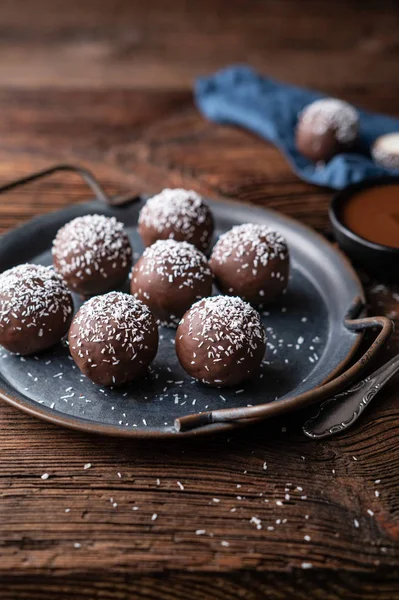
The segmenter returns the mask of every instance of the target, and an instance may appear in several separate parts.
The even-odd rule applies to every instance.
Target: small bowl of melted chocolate
[[[399,176],[397,177],[384,177],[348,186],[335,195],[330,206],[329,215],[335,237],[339,245],[354,263],[383,277],[399,280]]]

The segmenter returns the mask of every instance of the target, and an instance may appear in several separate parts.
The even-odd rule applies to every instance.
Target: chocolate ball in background
[[[52,254],[55,268],[61,275],[71,290],[85,297],[103,293],[114,289],[123,284],[129,273],[132,262],[132,249],[123,225],[113,217],[94,214],[76,218],[68,223],[59,230],[53,242]]]
[[[287,244],[283,236],[279,233],[264,225],[247,223],[242,225],[236,226],[222,235],[214,247],[210,260],[210,266],[213,272],[218,289],[225,294],[236,295],[253,304],[262,306],[273,302],[283,293],[287,286],[289,273],[289,254]]]
[[[158,329],[154,318],[149,308],[131,295],[118,292],[111,292],[104,295],[94,297],[84,303],[74,318],[70,328],[68,337],[70,352],[79,370],[96,384],[107,386],[119,386],[131,381],[143,375],[156,355],[158,346]]]
[[[138,223],[138,230],[145,246],[149,246],[159,239],[174,239],[178,241],[187,241],[206,253],[210,245],[214,228],[213,218],[209,208],[201,196],[193,190],[177,189],[165,189],[160,193],[149,199],[140,211]]]
[[[185,371],[191,376],[209,385],[219,387],[229,387],[238,385],[254,376],[258,371],[265,352],[266,344],[266,334],[258,312],[240,298],[224,296],[215,296],[201,300],[193,305],[184,316],[177,330],[176,339],[176,352],[180,363]]]
[[[50,267],[31,264],[23,264],[3,272],[0,276],[0,344],[10,352],[22,355],[27,355],[47,349],[59,342],[67,332],[73,315],[73,303],[71,295],[61,277]]]
[[[296,130],[296,146],[300,153],[313,162],[325,162],[331,159],[336,154],[347,151],[353,146],[358,136],[359,124],[359,118],[356,109],[346,102],[333,98],[322,98],[305,107],[300,114]]]
[[[399,132],[386,134],[376,139],[372,147],[371,152],[374,161],[383,168],[399,170]]]
[[[184,313],[198,300],[211,294],[213,277],[205,255],[194,246],[186,242],[179,242],[172,239],[159,240],[145,250],[143,254],[134,267],[131,276],[131,293],[148,306],[161,325],[172,326],[177,326]]]

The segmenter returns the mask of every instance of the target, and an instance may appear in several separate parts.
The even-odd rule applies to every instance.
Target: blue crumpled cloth
[[[324,165],[315,165],[298,152],[295,145],[295,128],[298,114],[306,105],[324,96],[317,92],[285,84],[260,75],[248,66],[231,66],[208,77],[199,78],[195,85],[195,97],[198,108],[208,119],[223,124],[231,124],[246,128],[277,146],[285,155],[297,175],[305,181],[323,186],[340,189],[351,183],[359,182],[365,179],[392,174],[399,175],[399,171],[385,169],[375,164],[370,157],[369,149],[374,140],[381,135],[391,132],[399,132],[399,119],[359,110],[360,120],[360,135],[358,151],[337,155]]]

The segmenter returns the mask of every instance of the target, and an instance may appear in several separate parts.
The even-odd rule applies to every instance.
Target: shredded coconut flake
[[[23,264],[3,272],[0,276],[0,327],[5,327],[17,318],[21,327],[29,327],[32,336],[36,328],[36,335],[43,337],[44,333],[43,329],[51,326],[51,315],[61,314],[64,324],[69,319],[73,309],[71,296],[61,277],[50,267],[30,264]]]
[[[142,209],[139,216],[139,226],[142,225],[153,228],[160,233],[169,228],[172,230],[169,237],[173,238],[176,232],[180,233],[186,241],[191,241],[199,226],[206,226],[207,221],[211,224],[211,215],[208,207],[199,194],[192,190],[187,190],[179,188],[173,189],[166,188],[160,193],[149,199]],[[213,226],[205,228],[202,240],[204,247],[207,247],[212,233]]]
[[[131,264],[132,250],[123,225],[114,218],[95,214],[75,218],[59,230],[53,243],[52,253],[54,257],[57,269],[64,276],[72,275],[78,279],[83,279],[97,272],[107,278],[107,270],[118,267],[125,267]],[[72,279],[70,285],[74,284]]]
[[[83,342],[103,342],[104,346],[103,360],[116,360],[114,345],[116,341],[129,353],[134,356],[143,349],[146,335],[153,328],[154,323],[150,309],[132,296],[121,292],[112,292],[99,296],[93,297],[82,306],[75,318],[73,324],[78,326],[78,334],[72,337],[72,343],[78,350]]]
[[[255,525],[258,530],[262,529],[262,520],[257,517],[253,516],[250,520],[250,523]]]
[[[336,138],[342,143],[350,143],[356,139],[358,128],[358,117],[356,109],[346,102],[335,98],[324,98],[316,101],[304,108],[301,114],[301,123],[310,128],[316,135],[322,135],[331,129],[335,131]]]
[[[242,262],[243,256],[248,257],[248,263],[247,267],[254,272],[260,267],[265,267],[270,260],[278,258],[282,260],[286,259],[288,255],[288,248],[284,237],[279,233],[271,229],[267,226],[258,224],[246,223],[235,227],[221,235],[212,252],[212,259],[221,264],[225,263],[228,259],[233,261]]]
[[[214,361],[226,357],[233,350],[240,350],[247,342],[249,347],[248,352],[251,356],[258,345],[266,343],[266,334],[259,315],[248,303],[237,297],[217,296],[201,300],[193,305],[189,313],[185,317],[189,324],[189,332],[192,336],[192,326],[195,320],[196,326],[201,322],[201,331],[195,330],[200,344],[203,341],[209,351],[207,356]]]
[[[381,136],[377,139],[372,148],[372,156],[377,163],[386,168],[399,170],[399,131]]]
[[[170,239],[166,240],[159,240],[145,250],[142,256],[143,259],[133,271],[133,279],[135,275],[135,269],[147,276],[151,277],[155,273],[159,275],[162,279],[166,279],[171,283],[180,278],[184,278],[184,285],[192,288],[196,280],[203,282],[212,275],[207,261],[205,255],[194,246],[187,242],[180,242]]]

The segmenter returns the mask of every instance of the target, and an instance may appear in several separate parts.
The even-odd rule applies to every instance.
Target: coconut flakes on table
[[[254,516],[250,518],[250,523],[255,525],[256,527],[256,529],[261,530],[262,528],[262,523],[261,519],[255,516]]]

